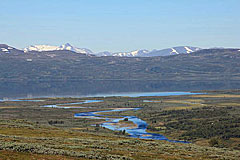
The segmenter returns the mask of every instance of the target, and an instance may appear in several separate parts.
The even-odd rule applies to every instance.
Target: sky
[[[205,48],[218,47],[240,47],[240,0],[0,0],[0,43],[2,43],[19,48],[23,48],[32,45],[40,44],[61,45],[68,42],[74,46],[91,49],[95,52],[106,51],[118,52],[119,51],[131,51],[137,49],[160,49],[177,46],[193,46]]]

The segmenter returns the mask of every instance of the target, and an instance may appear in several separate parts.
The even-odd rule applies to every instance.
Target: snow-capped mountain
[[[126,57],[135,57],[143,55],[149,53],[149,51],[147,50],[134,50],[136,51],[126,52],[118,52],[114,53],[106,51],[105,52],[101,52],[96,54],[98,56],[111,56]]]
[[[65,44],[60,46],[57,50],[68,50],[78,53],[88,54],[92,54],[93,53],[90,49],[84,48],[80,48],[74,47],[68,43]]]
[[[111,56],[128,57],[145,57],[162,56],[166,56],[180,54],[188,54],[202,49],[197,47],[183,46],[179,46],[181,47],[175,47],[166,49],[158,50],[151,50],[153,51],[145,50],[137,50],[129,52],[118,52],[116,53],[108,52],[109,51],[101,52],[94,55],[101,56]]]
[[[85,48],[78,48],[73,46],[68,43],[65,44],[60,46],[43,45],[32,45],[26,48],[24,48],[24,52],[26,53],[27,52],[38,51],[36,52],[50,51],[63,50],[67,50],[72,51],[78,53],[86,54],[90,54],[94,53],[90,50]]]
[[[21,50],[19,50],[13,47],[9,46],[5,44],[0,44],[0,54],[21,54],[25,53]]]

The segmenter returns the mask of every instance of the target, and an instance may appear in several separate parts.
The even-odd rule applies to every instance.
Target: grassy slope
[[[233,151],[226,149],[220,149],[207,147],[203,147],[192,144],[177,144],[160,141],[153,141],[141,140],[112,136],[107,136],[100,134],[92,134],[54,128],[48,128],[36,126],[33,124],[25,122],[20,122],[12,121],[8,122],[8,126],[1,127],[0,134],[0,148],[6,150],[0,152],[2,157],[6,156],[16,150],[18,153],[11,154],[12,159],[17,159],[26,158],[33,159],[34,156],[36,159],[46,157],[49,153],[53,159],[63,158],[64,155],[66,159],[81,158],[87,158],[118,159],[166,159],[211,159],[209,158],[216,159],[223,158],[236,159],[240,155],[240,151]],[[1,126],[4,122],[2,120]],[[27,126],[23,126],[24,123]]]

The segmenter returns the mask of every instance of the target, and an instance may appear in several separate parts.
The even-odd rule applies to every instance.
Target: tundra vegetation
[[[238,159],[240,155],[240,90],[230,90],[228,91],[200,91],[208,94],[175,96],[153,97],[110,97],[80,98],[40,98],[42,101],[33,102],[29,101],[6,101],[0,102],[0,159],[76,159]],[[148,123],[148,132],[159,133],[173,140],[185,140],[192,143],[187,144],[173,143],[157,140],[148,140],[133,138],[129,138],[125,131],[111,131],[101,126],[103,120],[99,119],[91,119],[75,118],[73,114],[83,112],[109,110],[113,108],[143,108],[135,111],[112,112],[110,117],[117,117],[120,115],[132,115],[140,118]],[[84,104],[70,104],[66,106],[74,106],[74,108],[67,109],[55,108],[45,108],[40,106],[46,105],[79,102],[87,99],[103,100],[104,102]],[[127,118],[119,123],[132,124]]]

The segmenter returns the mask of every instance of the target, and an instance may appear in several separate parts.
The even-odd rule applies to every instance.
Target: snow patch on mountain
[[[124,56],[128,57],[132,57],[141,56],[141,55],[149,53],[149,51],[147,50],[134,50],[136,51],[127,52],[123,52],[113,53],[113,56],[117,56],[124,57]]]
[[[194,52],[194,51],[187,47],[183,47],[185,48],[187,53],[191,53]]]
[[[133,50],[135,51],[127,52],[116,52],[114,53],[106,51],[95,54],[98,56],[110,56],[125,57],[134,57],[145,54],[149,53],[149,51],[147,50]]]
[[[108,51],[103,51],[105,52],[101,52],[94,54],[101,57],[102,56],[112,56],[113,53]]]
[[[175,54],[173,53],[178,54],[179,54],[174,48],[171,48],[172,50],[173,51],[169,54]]]
[[[1,48],[2,51],[5,52],[9,52],[9,50],[5,48]]]

